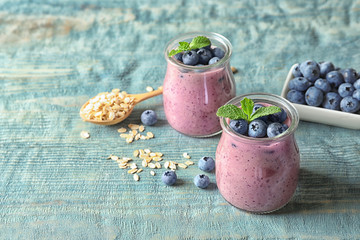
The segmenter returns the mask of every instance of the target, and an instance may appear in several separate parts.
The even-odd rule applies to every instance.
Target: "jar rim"
[[[282,140],[286,138],[294,133],[298,126],[299,120],[299,114],[297,110],[291,102],[280,96],[274,94],[266,93],[257,93],[252,93],[240,95],[228,101],[226,104],[233,104],[240,107],[240,102],[244,97],[251,99],[256,103],[267,103],[283,108],[286,112],[288,117],[290,117],[291,122],[289,128],[284,132],[274,137],[270,138],[266,137],[267,138],[256,138],[250,137],[237,133],[233,130],[232,130],[224,117],[220,117],[220,123],[223,130],[230,135],[235,138],[254,143],[261,143],[261,142],[265,143],[276,142]]]
[[[218,67],[223,65],[229,61],[232,54],[232,46],[230,42],[227,38],[220,34],[214,32],[198,31],[194,31],[196,32],[191,32],[180,34],[172,38],[166,45],[164,52],[164,56],[167,62],[182,68],[189,70],[205,70]],[[211,40],[215,40],[216,42],[221,43],[225,53],[224,57],[219,60],[219,61],[215,63],[210,65],[198,66],[186,65],[177,61],[172,57],[167,56],[173,48],[181,41],[185,39],[197,37],[198,36],[205,36]]]

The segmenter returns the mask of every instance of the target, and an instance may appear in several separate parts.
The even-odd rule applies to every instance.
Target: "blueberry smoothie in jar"
[[[167,45],[165,51],[165,57],[167,61],[167,69],[164,81],[163,90],[163,97],[164,109],[167,120],[172,128],[183,134],[194,137],[207,137],[215,135],[221,132],[221,127],[216,113],[217,109],[235,96],[235,90],[234,79],[229,62],[232,51],[232,47],[229,41],[224,37],[216,33],[198,32],[194,32],[181,35],[171,40]],[[205,37],[211,41],[210,45],[197,49],[180,52],[174,56],[169,56],[169,53],[180,46],[184,42],[188,44],[198,36]]]
[[[284,123],[286,126],[285,130],[272,137],[249,137],[250,134],[239,134],[234,127],[230,127],[230,123],[229,119],[221,117],[220,120],[223,130],[222,135],[216,150],[216,179],[218,188],[222,196],[232,205],[240,209],[255,213],[266,213],[274,211],[282,207],[288,203],[292,197],[297,187],[300,163],[300,157],[294,133],[298,125],[299,119],[297,111],[290,102],[279,96],[268,94],[250,94],[237,97],[227,103],[240,106],[240,101],[245,97],[252,99],[255,104],[260,103],[265,106],[270,105],[280,107],[286,114]],[[271,123],[271,117],[265,121],[268,127]],[[249,125],[249,133],[253,127]]]

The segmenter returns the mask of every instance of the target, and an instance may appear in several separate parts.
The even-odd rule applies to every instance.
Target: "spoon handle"
[[[152,97],[157,96],[161,94],[162,94],[163,90],[163,88],[161,85],[158,89],[150,92],[138,94],[131,95],[134,97],[134,102],[137,103],[138,103]]]

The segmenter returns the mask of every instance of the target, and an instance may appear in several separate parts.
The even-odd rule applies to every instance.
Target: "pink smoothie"
[[[230,67],[206,68],[206,71],[180,68],[172,63],[168,63],[166,75],[164,81],[163,92],[164,110],[169,124],[176,130],[184,134],[192,136],[207,136],[219,132],[221,128],[218,117],[216,115],[217,109],[235,96],[235,88],[233,84],[233,76]]]
[[[222,196],[231,204],[241,209],[253,212],[264,213],[276,210],[282,207],[290,200],[294,193],[297,185],[298,179],[300,157],[298,148],[293,133],[281,139],[270,141],[262,141],[258,139],[254,140],[237,136],[224,131],[221,138],[216,151],[216,175],[217,185]]]

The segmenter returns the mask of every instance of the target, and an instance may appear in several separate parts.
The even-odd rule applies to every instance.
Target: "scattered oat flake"
[[[146,89],[147,92],[150,92],[154,90],[153,87],[149,86],[147,86]]]
[[[150,173],[153,177],[154,176],[157,174],[153,171],[150,171]]]
[[[137,172],[139,170],[135,168],[133,169],[128,170],[128,172],[129,174],[133,174]]]
[[[142,169],[138,169],[137,172],[138,173],[142,172],[144,170]]]
[[[85,131],[81,131],[80,136],[85,139],[89,138],[90,136],[89,132]]]
[[[140,179],[139,175],[136,173],[133,175],[133,177],[135,181],[139,181]]]
[[[157,167],[156,166],[154,163],[148,163],[148,167],[153,169]]]
[[[162,158],[160,157],[154,157],[151,159],[157,162],[162,160]]]
[[[236,68],[232,66],[231,65],[231,69],[233,73],[237,73],[238,72],[237,68]]]
[[[185,152],[184,154],[183,152],[183,157],[187,159],[188,159],[192,158],[188,155],[189,154]]]
[[[112,154],[111,159],[115,161],[119,160],[119,157],[114,155],[113,156]]]
[[[142,162],[142,166],[145,167],[147,167],[148,163],[144,160]]]
[[[136,169],[137,167],[136,163],[131,163],[130,166],[131,169]]]
[[[178,166],[185,169],[188,167],[186,164],[180,163],[179,162]]]
[[[151,150],[149,149],[144,149],[144,151],[146,154],[150,154],[151,152]]]
[[[160,152],[156,152],[156,154],[158,157],[162,157],[163,155],[164,154]]]
[[[187,165],[193,165],[195,163],[189,160],[184,163]]]
[[[146,128],[142,125],[140,125],[138,130],[140,131],[138,132],[143,132],[145,129]]]
[[[139,129],[140,126],[137,124],[128,124],[128,126],[131,130],[135,130]]]
[[[154,137],[154,134],[151,132],[147,132],[147,137],[152,138]]]
[[[164,168],[168,169],[170,164],[169,160],[168,162],[167,160],[164,164]]]
[[[139,150],[135,150],[133,153],[133,156],[136,157],[139,155]]]
[[[156,168],[160,169],[161,168],[161,164],[158,162],[156,162],[155,165]]]
[[[127,129],[122,127],[123,128],[119,128],[117,131],[120,133],[124,133],[128,130]]]

